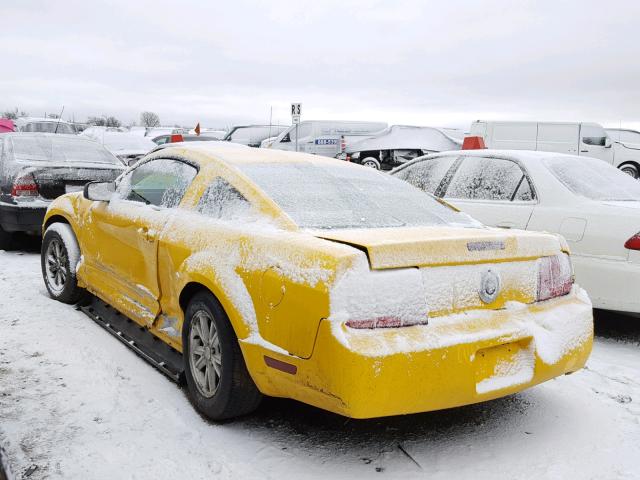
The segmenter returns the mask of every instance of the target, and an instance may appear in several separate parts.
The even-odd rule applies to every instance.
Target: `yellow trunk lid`
[[[487,228],[442,227],[416,227],[373,229],[317,230],[310,232],[318,237],[350,245],[365,250],[372,269],[383,269],[411,267],[455,265],[530,259],[558,254],[563,248],[558,237],[543,233]]]

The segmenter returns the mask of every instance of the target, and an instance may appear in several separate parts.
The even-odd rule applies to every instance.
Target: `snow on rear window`
[[[452,223],[463,226],[478,226],[472,219],[441,204],[432,197],[400,179],[366,168],[337,163],[333,165],[321,165],[300,162],[290,163],[245,164],[238,167],[246,174],[269,196],[302,228],[371,228],[442,225]]]
[[[497,158],[468,156],[456,172],[445,194],[446,198],[486,200],[511,200],[516,190],[522,183],[524,174],[520,167],[514,162]]]
[[[54,133],[63,134],[74,134],[76,133],[72,126],[68,124],[60,122],[60,123],[51,121],[53,122],[30,122],[24,126],[23,131],[28,132]]]
[[[640,182],[601,160],[588,158],[556,157],[543,161],[546,166],[556,178],[575,194],[594,200],[640,201]]]
[[[67,162],[100,163],[121,165],[118,159],[101,146],[91,141],[74,137],[54,136],[12,136],[11,141],[15,160],[30,161]]]

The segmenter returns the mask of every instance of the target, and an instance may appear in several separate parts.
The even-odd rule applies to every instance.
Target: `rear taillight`
[[[185,141],[182,134],[172,134],[170,138],[170,143],[177,143]]]
[[[340,141],[340,151],[343,152],[346,150],[346,141],[344,136],[341,136]]]
[[[625,242],[624,247],[631,250],[640,250],[640,232],[638,233],[637,233],[631,237]]]
[[[38,187],[32,174],[29,173],[18,176],[14,181],[11,192],[11,195],[15,197],[25,197],[36,196],[39,194]]]
[[[539,263],[538,278],[537,301],[543,301],[570,293],[573,283],[573,274],[569,255],[563,253],[554,256],[540,258]]]
[[[428,318],[426,317],[422,320],[404,320],[400,318],[391,316],[383,316],[371,319],[353,320],[349,320],[345,323],[347,327],[358,329],[394,328],[417,325],[424,325],[428,324]]]

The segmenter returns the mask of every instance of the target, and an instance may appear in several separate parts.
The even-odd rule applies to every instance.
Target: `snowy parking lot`
[[[34,243],[27,251],[0,252],[0,440],[15,478],[90,478],[94,479],[199,478],[352,478],[358,476],[389,478],[638,478],[640,470],[640,321],[633,318],[599,313],[596,320],[596,342],[586,370],[562,377],[519,394],[487,403],[416,415],[361,421],[351,420],[287,400],[267,399],[253,415],[222,424],[208,423],[193,410],[184,392],[74,308],[49,299],[41,278],[38,245]]]

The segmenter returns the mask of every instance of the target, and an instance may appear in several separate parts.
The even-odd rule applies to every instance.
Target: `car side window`
[[[452,156],[450,157],[443,157],[425,160],[416,163],[398,172],[397,176],[415,186],[431,194],[435,194],[438,188],[445,176],[452,166],[457,157]]]
[[[460,165],[446,191],[444,198],[480,200],[496,200],[509,201],[513,200],[517,191],[527,179],[521,167],[513,161],[489,157],[467,156]]]
[[[246,216],[251,208],[250,202],[234,187],[221,177],[216,177],[201,198],[197,207],[197,211],[209,217],[220,219],[231,219]]]
[[[169,208],[177,207],[182,199],[186,190],[197,173],[197,169],[191,165],[180,161],[167,159],[157,159],[145,163],[135,168],[122,177],[116,190],[119,197],[123,199]]]
[[[529,178],[527,176],[523,175],[521,182],[514,194],[513,199],[515,201],[520,201],[524,202],[533,201],[535,197]]]
[[[607,135],[605,131],[602,127],[594,125],[587,125],[583,124],[581,127],[581,131],[582,143],[587,145],[600,146],[605,146],[606,144]]]

